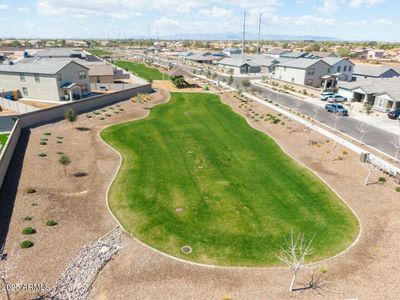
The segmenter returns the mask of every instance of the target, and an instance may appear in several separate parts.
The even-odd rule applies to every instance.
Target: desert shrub
[[[20,243],[20,248],[22,249],[26,249],[31,247],[35,244],[31,241],[29,240],[25,240]]]
[[[347,155],[349,153],[345,150],[341,153],[343,153],[343,155]]]
[[[48,141],[48,138],[42,138],[39,140],[44,141]]]
[[[51,135],[51,132],[47,132],[43,133],[43,134],[47,136]]]
[[[320,268],[320,272],[324,274],[325,273],[328,271],[326,267],[322,266]]]
[[[57,154],[62,155],[65,153],[61,151],[58,151]]]
[[[105,120],[105,118],[103,117],[101,117],[100,120]]]
[[[111,117],[111,114],[107,113],[106,115],[107,117]]]
[[[123,108],[119,108],[120,111],[124,111],[124,109]]]
[[[43,145],[47,145],[47,142],[43,141],[42,141],[38,144]]]
[[[32,217],[28,216],[27,216],[22,219],[25,221],[31,221],[32,219]]]
[[[61,144],[64,143],[60,140],[56,141],[57,144]]]
[[[56,139],[60,139],[59,140],[64,138],[62,137],[64,136],[57,136]]]
[[[95,115],[99,115],[101,113],[97,111],[94,112]]]
[[[338,155],[337,160],[342,161],[343,159],[343,157],[339,156]]]
[[[27,191],[28,194],[31,194],[36,193],[36,189],[32,188],[28,188]]]
[[[381,183],[385,183],[386,182],[386,178],[381,176],[382,177],[379,177],[378,181]]]
[[[400,192],[400,187],[396,187],[395,190],[396,192]]]
[[[39,205],[36,203],[32,203],[32,207],[35,207]]]
[[[43,153],[39,153],[38,156],[41,157],[46,157],[47,155],[48,154],[41,152]]]
[[[34,234],[36,232],[35,229],[34,229],[31,227],[25,227],[24,229],[23,227],[22,233],[23,235],[27,235]]]
[[[47,220],[45,224],[47,226],[54,226],[58,224],[56,221],[52,220]]]

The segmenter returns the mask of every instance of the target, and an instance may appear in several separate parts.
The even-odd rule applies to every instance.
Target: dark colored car
[[[340,104],[333,103],[331,104],[327,104],[326,103],[325,108],[327,112],[331,112],[339,115],[346,116],[348,115],[348,110]]]
[[[388,113],[388,117],[391,119],[396,119],[400,117],[400,108],[397,109],[392,111],[391,111]]]

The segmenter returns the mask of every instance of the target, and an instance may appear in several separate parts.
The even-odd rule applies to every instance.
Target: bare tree
[[[377,168],[376,165],[375,165],[371,163],[367,162],[363,165],[366,165],[367,170],[368,168],[368,173],[364,182],[364,186],[367,186],[369,182],[370,177],[373,171]]]
[[[360,135],[360,140],[361,144],[365,144],[363,142],[364,135],[368,132],[368,124],[364,122],[362,122],[358,124],[357,123],[356,128],[357,131]]]
[[[275,254],[278,259],[282,262],[289,266],[292,272],[292,279],[290,284],[289,291],[292,292],[293,290],[297,274],[297,273],[303,266],[305,262],[306,257],[314,254],[316,250],[312,246],[315,236],[315,234],[309,242],[305,241],[304,234],[298,234],[296,238],[293,233],[293,231],[288,239],[286,238],[281,248],[279,253]]]
[[[339,114],[332,114],[331,113],[330,118],[334,123],[334,129],[337,130],[337,126],[339,122],[340,121],[342,116]]]
[[[400,136],[397,136],[392,138],[391,137],[390,142],[393,146],[396,152],[395,153],[395,160],[398,160],[398,156],[400,149]]]
[[[311,130],[310,126],[307,126],[307,125],[303,127],[303,131],[304,131],[307,137],[307,145],[311,144],[310,143],[310,140]]]
[[[316,104],[315,103],[312,107],[313,113],[313,119],[316,120],[317,118],[318,112],[319,114],[320,107]]]
[[[336,141],[332,143],[332,148],[331,157],[331,161],[335,160],[334,159],[334,156],[336,151],[335,150],[337,149],[338,145]]]

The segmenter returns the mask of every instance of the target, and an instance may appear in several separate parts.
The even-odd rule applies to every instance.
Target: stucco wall
[[[21,132],[21,127],[18,120],[16,122],[8,138],[8,140],[6,144],[3,148],[1,153],[0,154],[0,189],[7,172],[10,163],[20,136]]]

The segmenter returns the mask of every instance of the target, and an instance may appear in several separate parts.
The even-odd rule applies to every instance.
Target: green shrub
[[[51,132],[46,132],[43,134],[47,136],[51,135]]]
[[[26,216],[26,218],[25,216],[23,220],[26,221],[31,221],[32,219],[32,217],[28,216]]]
[[[400,187],[396,187],[395,190],[396,192],[400,192]]]
[[[47,145],[47,142],[43,141],[42,141],[38,144],[43,145]]]
[[[47,142],[48,140],[48,138],[42,138],[39,140]]]
[[[63,139],[63,136],[57,136],[56,139]]]
[[[52,220],[47,220],[45,224],[47,226],[54,226],[58,224],[56,221]]]
[[[34,229],[31,227],[25,227],[24,229],[23,227],[22,233],[23,235],[27,235],[34,234],[36,232],[35,229]]]
[[[27,191],[28,194],[31,194],[36,193],[36,190],[33,188],[28,188]]]
[[[25,240],[20,243],[20,248],[22,249],[26,249],[31,247],[35,244],[29,240]]]
[[[386,178],[384,177],[379,177],[378,181],[381,183],[385,183],[386,182]]]

